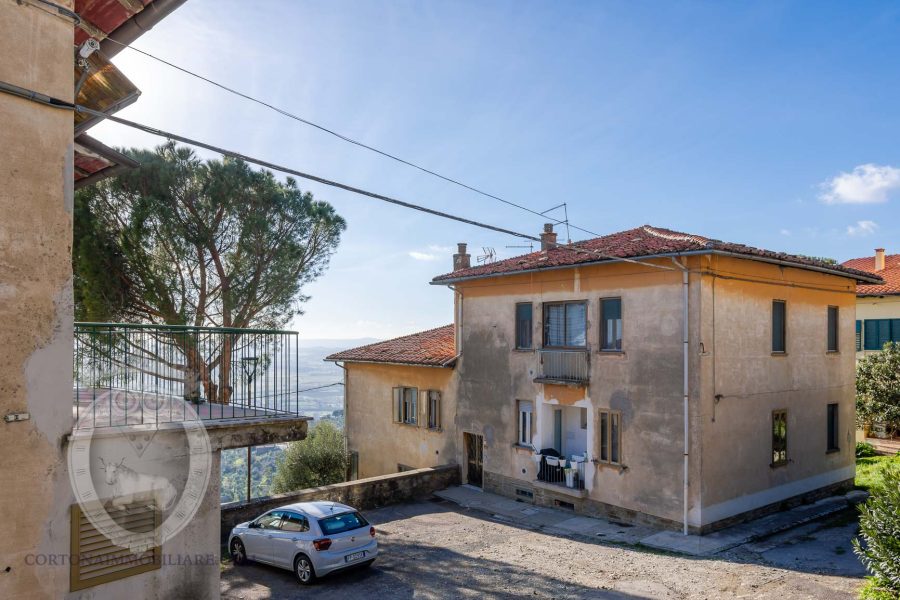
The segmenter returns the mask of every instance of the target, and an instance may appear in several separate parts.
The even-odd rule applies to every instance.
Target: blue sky
[[[191,0],[133,45],[355,138],[539,211],[566,201],[571,222],[605,234],[647,223],[777,250],[845,259],[870,254],[877,245],[900,253],[900,81],[900,5],[894,3],[760,2],[756,3],[528,2],[252,2]],[[300,182],[317,197],[333,203],[349,225],[327,274],[309,287],[305,314],[292,324],[306,338],[389,337],[444,324],[452,319],[452,293],[427,282],[450,269],[454,244],[465,240],[476,255],[489,246],[501,257],[521,253],[514,238],[390,206],[316,184]],[[538,234],[543,220],[418,172],[235,97],[126,49],[113,60],[144,93],[122,116],[367,189],[527,233]],[[108,123],[97,126],[91,134],[115,146],[153,146],[158,139]]]

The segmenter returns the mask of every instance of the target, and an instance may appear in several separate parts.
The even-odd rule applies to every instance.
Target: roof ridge
[[[649,234],[664,239],[674,241],[688,241],[697,243],[706,246],[713,241],[702,236],[678,232],[666,229],[664,230],[672,233],[663,233],[661,229],[648,224],[649,225],[643,225],[640,229]]]

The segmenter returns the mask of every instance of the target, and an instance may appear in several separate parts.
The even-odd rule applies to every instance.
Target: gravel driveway
[[[629,546],[562,537],[493,520],[489,515],[463,509],[449,502],[424,501],[366,512],[379,531],[381,554],[371,569],[332,575],[309,587],[301,587],[289,572],[261,565],[226,566],[222,574],[222,598],[252,600],[272,598],[386,599],[391,598],[581,598],[650,599],[770,598],[780,600],[806,598],[821,600],[853,598],[864,574],[849,545],[857,526],[846,514],[825,523],[812,524],[765,541],[745,545],[711,558],[696,558],[655,552]]]

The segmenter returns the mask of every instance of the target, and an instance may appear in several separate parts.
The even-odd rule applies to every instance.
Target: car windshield
[[[329,535],[333,535],[367,526],[368,522],[358,512],[350,512],[332,516],[319,520],[319,524],[324,534]]]

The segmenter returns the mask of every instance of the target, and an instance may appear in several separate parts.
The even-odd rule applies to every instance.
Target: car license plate
[[[345,556],[345,562],[351,562],[365,557],[366,552],[364,551],[353,553]]]

